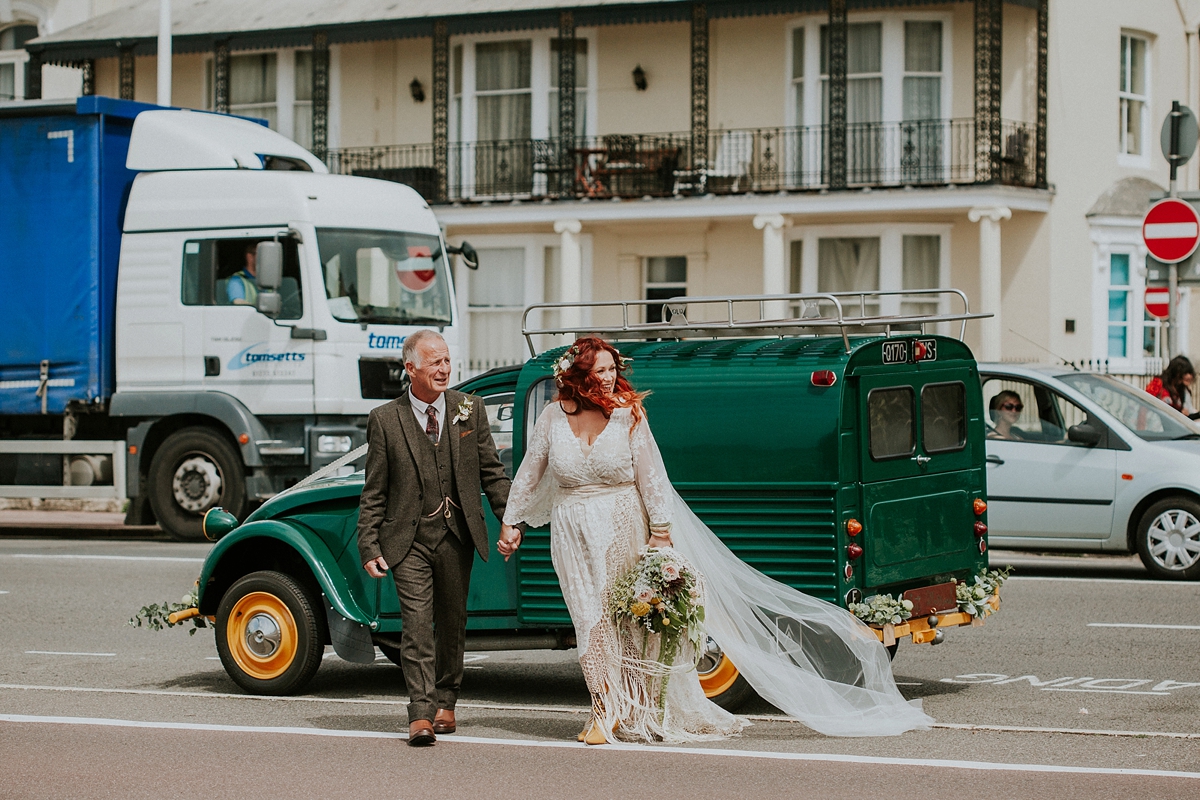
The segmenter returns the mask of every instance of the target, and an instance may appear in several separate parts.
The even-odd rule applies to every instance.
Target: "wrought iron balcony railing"
[[[431,144],[350,147],[328,151],[330,171],[387,179],[409,184],[432,203],[659,196],[819,190],[830,188],[829,125],[817,126],[710,130],[706,153],[695,152],[690,133],[620,134],[578,138],[565,148],[559,140],[506,140],[451,143],[444,168],[445,186]],[[1036,185],[1035,125],[1002,120],[999,153],[978,153],[974,118],[883,123],[851,123],[846,126],[846,188],[993,183],[1031,187]],[[981,159],[987,170],[977,170]]]

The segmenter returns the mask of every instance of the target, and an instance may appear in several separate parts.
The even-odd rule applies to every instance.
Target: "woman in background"
[[[1184,414],[1189,415],[1196,413],[1191,401],[1191,389],[1195,379],[1195,371],[1189,358],[1177,354],[1168,364],[1161,375],[1152,379],[1146,388],[1147,392]]]

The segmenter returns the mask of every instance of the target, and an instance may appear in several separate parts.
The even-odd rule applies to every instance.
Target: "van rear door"
[[[974,568],[980,557],[972,501],[983,494],[981,470],[973,469],[976,456],[969,431],[971,387],[975,372],[961,362],[940,369],[931,364],[895,364],[859,370],[860,392],[861,468],[864,516],[864,587],[872,587],[916,581]]]

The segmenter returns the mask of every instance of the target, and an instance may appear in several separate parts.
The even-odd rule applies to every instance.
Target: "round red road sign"
[[[1169,288],[1156,287],[1145,289],[1145,308],[1149,314],[1159,319],[1166,319],[1169,314]]]
[[[1143,221],[1142,232],[1144,241],[1151,255],[1162,263],[1177,263],[1190,257],[1200,244],[1200,215],[1190,203],[1176,198],[1169,198],[1158,201],[1150,208]]]

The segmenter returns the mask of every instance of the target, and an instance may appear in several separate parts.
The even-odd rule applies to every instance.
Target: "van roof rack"
[[[660,339],[811,336],[840,334],[846,351],[850,351],[849,334],[881,332],[889,337],[895,332],[910,332],[914,327],[925,333],[925,326],[960,321],[959,339],[963,340],[967,320],[987,318],[992,314],[970,313],[967,295],[959,289],[926,289],[921,290],[813,293],[700,297],[679,296],[665,300],[644,300],[540,303],[526,307],[522,319],[522,330],[532,355],[538,355],[532,337],[536,335],[574,335],[585,332],[611,339]],[[868,306],[899,305],[901,298],[923,298],[922,302],[943,305],[946,300],[956,298],[961,302],[962,312],[923,314],[890,314],[868,313]],[[574,310],[580,322],[559,327],[532,327],[529,320],[531,313],[542,309],[560,312]],[[582,322],[582,310],[599,308],[620,309],[621,325],[593,325]],[[651,307],[661,304],[663,322],[631,322],[631,309]],[[743,314],[748,303],[757,307],[757,316],[739,318],[735,313],[735,304]],[[714,308],[720,310],[720,320],[702,311]],[[781,304],[785,313],[799,308],[799,315],[779,316]],[[706,319],[689,319],[689,310],[696,316]],[[634,319],[643,315],[635,312]]]

